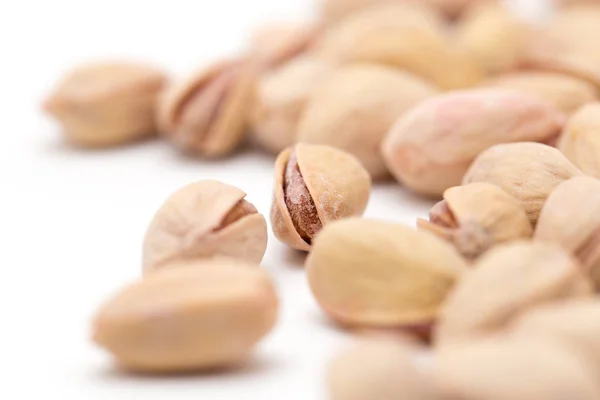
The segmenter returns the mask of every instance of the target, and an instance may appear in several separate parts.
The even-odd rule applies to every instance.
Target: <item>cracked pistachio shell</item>
[[[365,219],[351,218],[333,223],[325,227],[316,237],[312,251],[306,260],[306,272],[312,292],[326,314],[340,324],[352,327],[393,327],[409,330],[432,325],[436,320],[439,308],[454,285],[467,270],[466,263],[451,245],[426,232],[419,231],[402,225]]]
[[[95,342],[109,351],[123,367],[136,371],[159,373],[167,373],[225,367],[240,363],[246,358],[260,339],[270,331],[276,321],[278,309],[278,299],[271,280],[264,270],[255,265],[232,259],[213,259],[182,263],[178,262],[122,289],[100,309],[94,321],[93,338]]]
[[[441,399],[480,400],[548,400],[552,399],[559,400],[565,399],[592,400],[600,398],[600,385],[589,364],[575,354],[568,348],[552,341],[532,337],[516,339],[497,338],[473,342],[466,346],[460,346],[445,350],[439,354],[435,368],[436,384]]]
[[[566,115],[570,115],[576,111],[585,104],[597,101],[599,93],[597,89],[591,84],[583,80],[565,74],[539,71],[524,71],[522,72],[513,72],[498,76],[484,83],[485,86],[501,88],[518,91],[535,96],[541,100],[547,102]]]
[[[308,56],[301,56],[281,66],[263,74],[257,82],[250,112],[251,133],[258,143],[267,150],[276,154],[295,143],[298,122],[304,110],[309,95],[318,87],[334,69],[334,65],[327,61]]]
[[[239,189],[224,183],[212,180],[202,180],[183,187],[172,194],[158,210],[152,220],[145,235],[143,246],[143,268],[145,273],[164,266],[174,261],[199,258],[210,258],[216,256],[225,256],[257,263],[261,261],[266,250],[267,240],[267,228],[265,219],[252,204],[245,200],[246,193]]]
[[[577,260],[559,246],[551,243],[533,242],[522,241],[497,246],[479,258],[469,273],[465,275],[447,299],[442,310],[435,334],[438,345],[445,346],[454,343],[465,343],[475,338],[497,333],[506,329],[513,319],[532,308],[541,304],[567,299],[590,296],[592,292],[591,283],[585,275]]]
[[[600,103],[592,103],[584,106],[571,116],[567,123],[563,133],[560,138],[558,143],[558,147],[568,159],[581,169],[585,173],[600,179],[600,135],[598,135],[600,127]]]
[[[330,400],[388,400],[399,399],[432,400],[436,398],[433,393],[433,378],[428,369],[423,367],[417,359],[423,352],[422,348],[408,340],[401,340],[366,338],[362,338],[338,354],[329,364],[327,378]]]
[[[564,117],[561,113],[544,102],[532,96],[513,91],[483,88],[442,94],[420,102],[401,116],[384,139],[382,145],[383,158],[392,174],[402,183],[416,192],[428,195],[439,196],[449,187],[459,185],[472,162],[483,151],[499,143],[527,141],[550,142],[558,136],[563,125]]]
[[[283,151],[278,157],[275,164],[275,183],[273,200],[270,217],[271,223],[275,236],[284,243],[298,250],[310,251],[312,240],[322,227],[333,221],[343,218],[362,215],[368,202],[371,186],[370,176],[355,157],[345,152],[329,146],[305,144],[301,143]]]
[[[585,271],[589,273],[597,288],[600,288],[600,212],[600,180],[590,177],[576,177],[560,184],[549,196],[542,210],[535,233],[535,239],[557,243],[570,252],[579,260]]]
[[[272,23],[266,25],[255,31],[251,39],[250,53],[253,59],[258,62],[266,68],[272,68],[283,64],[306,51],[309,46],[318,34],[318,28],[312,25],[303,23]]]
[[[472,52],[489,73],[494,73],[514,69],[518,64],[526,51],[529,40],[530,31],[526,22],[520,18],[508,7],[502,3],[490,2],[485,2],[471,8],[460,22],[456,33],[458,42],[468,50]]]
[[[232,152],[242,143],[247,125],[247,115],[251,96],[257,73],[257,64],[244,60],[228,60],[213,65],[192,75],[187,79],[173,85],[165,94],[161,100],[159,107],[158,124],[164,136],[183,152],[210,157],[222,157]]]
[[[56,86],[43,105],[44,111],[54,117],[62,126],[65,137],[69,142],[82,147],[98,148],[122,145],[151,135],[156,133],[155,118],[155,103],[167,80],[164,72],[151,66],[129,62],[115,62],[117,61],[83,65],[70,71]]]
[[[389,174],[380,153],[381,141],[400,115],[417,103],[437,93],[436,89],[421,79],[402,71],[382,66],[364,64],[342,67],[334,72],[311,94],[298,126],[297,141],[318,144],[322,144],[340,148],[356,156],[369,172],[374,180],[386,178]]]
[[[453,244],[462,255],[470,259],[477,257],[497,244],[531,237],[533,233],[532,227],[526,213],[517,200],[497,186],[487,183],[473,183],[468,185],[450,188],[444,192],[444,200],[434,206],[430,211],[429,220],[418,220],[418,225],[420,229],[426,230]]]
[[[540,212],[548,196],[559,184],[571,178],[582,174],[560,151],[550,146],[538,143],[515,143],[496,145],[482,152],[474,161],[463,179],[463,185],[475,182],[488,182],[498,186],[517,199],[526,211],[533,226],[537,224]]]
[[[482,80],[484,76],[483,68],[469,51],[455,44],[441,27],[431,24],[427,18],[409,14],[403,17],[395,17],[392,6],[386,5],[353,16],[323,33],[312,49],[317,56],[338,62],[354,63],[359,62],[381,64],[404,70],[447,90],[473,86]]]

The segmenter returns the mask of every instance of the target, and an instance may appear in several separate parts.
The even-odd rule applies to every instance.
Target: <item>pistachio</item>
[[[498,76],[484,83],[485,86],[489,86],[514,90],[529,94],[547,102],[566,115],[570,115],[585,104],[598,100],[599,91],[591,84],[581,79],[558,73],[538,71],[523,71],[510,73]]]
[[[529,219],[517,200],[498,187],[488,183],[473,183],[468,185],[451,188],[444,192],[444,200],[435,205],[430,212],[428,221],[421,219],[417,221],[420,229],[427,230],[452,243],[463,256],[470,259],[475,258],[497,244],[531,237],[533,232]]]
[[[340,148],[356,156],[370,173],[373,179],[383,179],[389,175],[380,154],[381,141],[396,119],[412,106],[422,100],[436,93],[435,89],[425,82],[407,73],[387,67],[365,64],[342,67],[334,72],[311,94],[298,126],[297,139],[300,142],[329,145]]]
[[[600,288],[600,217],[598,213],[600,206],[600,181],[591,177],[577,177],[562,183],[551,193],[542,210],[535,234],[535,239],[557,243],[570,252],[580,261],[584,269],[591,277],[597,288]]]
[[[549,243],[523,241],[500,245],[487,252],[475,264],[472,271],[461,280],[444,304],[436,331],[436,339],[439,345],[445,346],[454,343],[459,343],[503,331],[512,320],[534,306],[545,303],[564,299],[589,296],[592,291],[591,285],[577,261],[559,246]]]
[[[193,154],[198,154],[210,157],[219,157],[229,154],[241,144],[247,125],[247,111],[257,68],[253,62],[243,61],[225,61],[214,65],[193,75],[188,79],[172,86],[162,99],[159,108],[159,126],[163,134],[181,150]]]
[[[333,223],[325,227],[315,239],[312,251],[307,258],[306,267],[309,284],[317,301],[326,313],[338,323],[352,327],[394,327],[408,330],[430,328],[436,319],[439,308],[454,284],[467,269],[466,264],[452,246],[428,233],[415,230],[401,225],[365,219],[351,218]]]
[[[316,41],[313,50],[317,56],[340,62],[366,62],[386,65],[407,71],[433,83],[443,89],[453,89],[473,86],[484,78],[484,71],[470,52],[454,43],[446,34],[444,30],[431,22],[429,17],[420,17],[418,13],[406,13],[406,7],[386,4],[354,15],[325,33]]]
[[[261,261],[266,250],[267,240],[267,226],[263,215],[258,213],[255,207],[243,198],[247,195],[238,188],[214,180],[202,180],[183,187],[171,195],[159,209],[152,220],[145,235],[143,246],[143,268],[145,272],[164,267],[173,261],[198,258],[210,258],[218,255],[232,257],[257,263]]]
[[[497,145],[490,148],[481,153],[475,160],[464,177],[463,184],[478,182],[488,182],[498,186],[517,199],[526,211],[534,227],[535,226],[542,208],[548,196],[560,183],[573,177],[583,175],[580,171],[568,161],[560,151],[544,144],[523,142]]]
[[[307,56],[301,56],[289,62],[264,74],[257,82],[250,112],[251,132],[259,144],[268,151],[276,154],[294,144],[298,123],[309,96],[326,78],[332,71],[335,65],[326,61]]]
[[[585,4],[596,4],[600,3],[598,0],[556,0],[554,1],[558,6],[563,7],[568,7]]]
[[[93,340],[111,352],[120,364],[128,369],[145,372],[174,372],[221,367],[237,364],[245,358],[260,339],[270,331],[276,321],[278,301],[273,285],[268,275],[255,265],[229,259],[217,259],[174,264],[124,288],[102,307],[95,318]]]
[[[80,66],[69,72],[57,85],[50,96],[45,100],[43,107],[46,112],[56,118],[63,128],[66,139],[73,144],[84,147],[105,147],[121,145],[156,133],[154,117],[156,99],[166,83],[166,77],[163,72],[150,66],[128,62],[107,62]]]
[[[389,169],[398,180],[411,189],[422,194],[438,196],[447,188],[459,185],[473,160],[484,150],[499,143],[526,141],[551,142],[559,135],[565,117],[546,103],[528,95],[517,92],[498,89],[476,89],[448,93],[433,97],[418,104],[402,115],[387,135],[382,144],[382,155]]]
[[[262,27],[254,33],[251,39],[251,47],[250,51],[254,60],[258,62],[266,68],[272,68],[283,64],[301,54],[308,48],[317,35],[318,29],[313,25],[297,23],[296,24],[272,23]]]
[[[471,8],[460,22],[458,26],[457,35],[458,42],[475,55],[481,64],[491,73],[497,73],[515,68],[521,60],[529,42],[529,29],[526,22],[522,20],[504,4],[495,2],[482,2]]]
[[[600,103],[592,103],[584,106],[577,111],[567,122],[565,129],[558,142],[558,147],[568,159],[581,169],[585,173],[600,179],[600,140],[598,140],[598,130],[600,127]]]
[[[281,241],[298,250],[310,251],[313,237],[327,224],[338,219],[360,215],[364,212],[369,198],[371,183],[369,175],[355,157],[340,150],[328,146],[301,144],[285,150],[278,156],[275,166],[275,185],[271,215],[271,223],[275,236]]]
[[[328,378],[329,396],[330,400],[370,400],[374,399],[383,400],[404,399],[427,400],[435,398],[432,387],[433,379],[427,371],[419,365],[416,359],[424,350],[409,340],[362,338],[339,354],[329,365]]]
[[[592,370],[587,363],[567,348],[554,342],[537,338],[523,338],[519,340],[499,339],[474,342],[469,345],[448,349],[440,354],[437,361],[436,376],[438,392],[442,399],[499,400],[567,399],[592,400],[600,398],[600,387]]]

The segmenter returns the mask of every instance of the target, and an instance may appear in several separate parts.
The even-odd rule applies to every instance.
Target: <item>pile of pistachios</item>
[[[279,300],[271,276],[259,266],[267,249],[268,229],[293,251],[306,252],[305,272],[311,290],[322,311],[338,326],[362,338],[331,362],[327,382],[332,400],[600,400],[600,171],[600,1],[557,1],[554,15],[546,21],[526,21],[500,0],[321,0],[318,20],[295,25],[266,26],[254,35],[244,54],[221,60],[181,80],[168,77],[162,69],[124,60],[78,67],[62,79],[43,106],[62,126],[65,139],[74,146],[97,148],[122,145],[156,135],[185,154],[200,158],[223,159],[251,142],[278,157],[274,161],[272,205],[268,221],[239,188],[213,180],[194,181],[169,196],[149,224],[143,246],[142,278],[121,290],[99,310],[94,321],[93,340],[110,352],[121,367],[138,372],[165,373],[212,370],[242,364],[277,322]],[[369,200],[372,185],[392,179],[421,196],[440,199],[427,216],[418,219],[413,227],[361,217]]]

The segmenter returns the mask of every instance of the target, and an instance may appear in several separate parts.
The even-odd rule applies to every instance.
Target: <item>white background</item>
[[[96,152],[75,150],[61,143],[58,126],[39,111],[39,104],[62,74],[80,62],[108,58],[129,58],[158,63],[177,76],[213,60],[242,49],[250,31],[264,21],[308,19],[313,11],[311,0],[128,1],[124,0],[86,1],[76,0],[1,0],[0,5],[0,167],[0,274],[0,399],[38,399],[58,396],[62,399],[277,399],[320,399],[324,397],[323,378],[326,362],[348,337],[326,320],[312,299],[302,269],[302,257],[286,249],[271,236],[264,265],[272,274],[281,297],[281,315],[276,329],[260,345],[253,360],[244,369],[223,375],[152,378],[126,375],[117,371],[108,356],[89,341],[90,321],[97,307],[119,288],[140,276],[140,248],[144,231],[155,210],[172,191],[189,182],[205,178],[217,179],[241,187],[261,212],[268,214],[271,199],[273,158],[256,151],[245,151],[225,161],[211,162],[182,158],[165,143],[152,142],[132,147]],[[413,225],[416,216],[424,216],[432,203],[418,199],[393,183],[375,186],[366,215]],[[519,0],[521,6],[534,13],[537,1]]]

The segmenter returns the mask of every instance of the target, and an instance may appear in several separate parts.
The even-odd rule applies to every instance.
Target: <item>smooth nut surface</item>
[[[598,212],[600,208],[600,180],[590,177],[576,177],[560,184],[549,196],[542,210],[534,236],[538,240],[556,243],[571,253],[579,260],[587,274],[591,277],[597,288],[600,288],[600,216]]]
[[[309,24],[293,23],[271,23],[260,28],[252,34],[250,49],[251,57],[265,68],[272,68],[283,64],[304,52],[310,45],[317,35],[318,31],[317,27]]]
[[[306,271],[311,289],[318,303],[330,317],[341,324],[357,327],[396,327],[410,329],[430,325],[435,321],[440,306],[455,283],[467,269],[466,263],[450,245],[430,234],[397,224],[363,219],[353,218],[336,222],[326,226],[316,238],[311,253],[306,262]]]
[[[294,144],[299,120],[305,108],[309,95],[325,81],[334,68],[334,63],[307,56],[301,56],[287,63],[264,74],[257,82],[250,112],[250,122],[252,135],[263,148],[275,154]]]
[[[374,180],[386,178],[389,174],[380,154],[381,141],[398,117],[412,106],[436,93],[433,87],[420,79],[402,71],[382,66],[363,64],[343,67],[331,74],[310,96],[306,108],[298,126],[297,141],[316,144],[322,144],[340,148],[356,156],[369,172]]]
[[[295,249],[309,251],[314,237],[327,223],[343,218],[361,215],[364,211],[368,202],[371,186],[371,177],[354,156],[329,146],[300,144],[285,150],[278,157],[275,164],[275,187],[270,217],[274,233],[277,238]]]
[[[484,83],[485,86],[489,86],[519,91],[525,93],[535,96],[541,100],[547,102],[566,115],[571,115],[585,104],[597,101],[599,92],[593,85],[586,81],[564,74],[551,72],[535,71],[525,71],[521,72],[513,72],[501,75],[493,78]]]
[[[177,260],[208,258],[220,255],[260,263],[265,252],[267,243],[267,228],[265,219],[252,204],[245,200],[246,193],[237,188],[221,182],[210,180],[203,180],[185,186],[172,194],[157,211],[151,222],[145,235],[143,246],[143,268],[145,272],[160,268]]]
[[[444,304],[436,331],[438,345],[446,346],[455,342],[467,342],[475,338],[490,335],[506,329],[511,320],[535,306],[549,302],[571,298],[591,296],[592,290],[591,283],[585,275],[577,261],[558,245],[548,243],[523,241],[497,246],[483,255],[457,285]]]
[[[111,352],[118,362],[127,369],[146,372],[174,372],[228,366],[242,361],[261,338],[271,330],[277,318],[278,301],[274,288],[267,274],[256,265],[230,259],[217,259],[173,264],[167,268],[155,272],[121,290],[100,309],[94,321],[94,341]]]
[[[257,73],[257,67],[254,63],[244,60],[228,60],[213,65],[192,75],[187,79],[173,85],[164,95],[159,106],[158,124],[162,134],[181,150],[188,153],[212,157],[219,157],[229,154],[241,144],[247,125],[247,116],[252,89]]]
[[[463,185],[475,182],[488,182],[498,186],[517,199],[526,211],[533,225],[536,225],[542,208],[548,196],[561,182],[582,174],[559,150],[543,144],[522,142],[516,143],[496,145],[482,152],[474,161],[463,179]]]
[[[600,127],[600,103],[595,102],[584,106],[575,113],[568,121],[563,133],[560,138],[558,143],[558,147],[568,159],[581,169],[585,173],[600,179],[600,138],[598,134]]]
[[[67,73],[56,86],[43,105],[45,111],[57,119],[62,126],[66,139],[74,144],[84,147],[104,147],[121,145],[156,133],[155,118],[155,103],[167,80],[163,72],[151,66],[129,62],[119,62],[115,61],[80,66]]]
[[[446,188],[459,185],[472,162],[481,152],[497,144],[524,141],[547,142],[555,140],[563,126],[564,116],[551,106],[536,98],[519,92],[499,89],[475,89],[442,94],[418,103],[399,118],[383,141],[381,148],[384,160],[392,174],[402,183],[416,192],[428,195],[441,195]]]
[[[487,183],[474,183],[467,185],[450,188],[444,192],[444,200],[435,205],[430,211],[428,220],[418,219],[418,228],[431,232],[453,244],[462,255],[469,259],[477,257],[497,244],[531,237],[534,232],[526,213],[517,200],[497,186]]]

